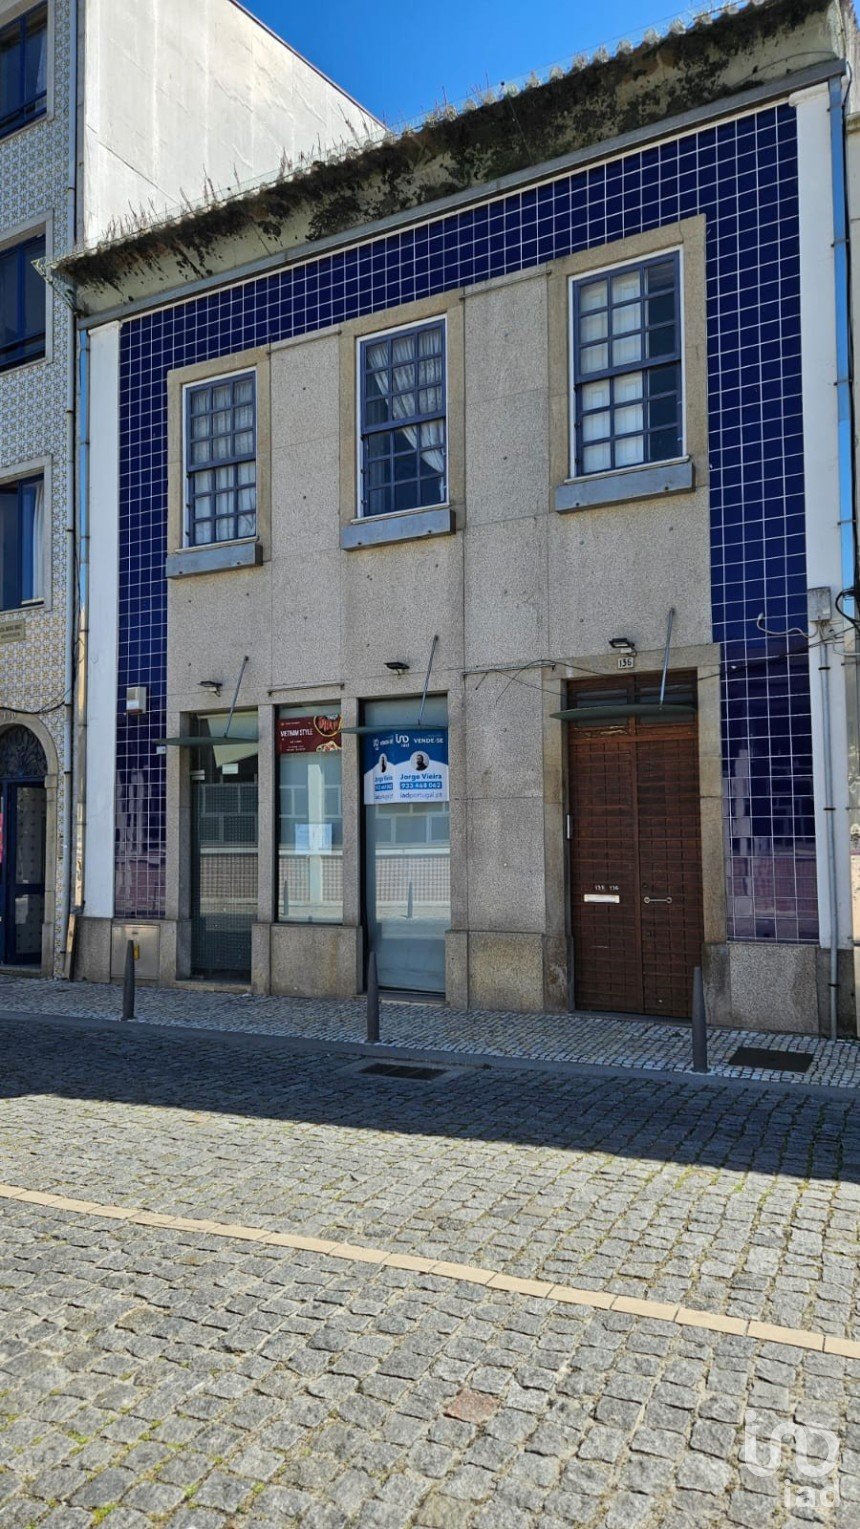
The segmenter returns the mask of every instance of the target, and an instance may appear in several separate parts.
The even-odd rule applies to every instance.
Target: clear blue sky
[[[516,78],[623,37],[631,37],[649,25],[663,31],[673,16],[684,10],[683,0],[634,0],[614,0],[578,5],[567,0],[435,0],[432,5],[414,0],[377,0],[372,4],[356,4],[354,0],[317,0],[299,5],[283,0],[243,0],[245,6],[376,114],[395,124],[428,111],[440,100],[459,102],[474,89]]]

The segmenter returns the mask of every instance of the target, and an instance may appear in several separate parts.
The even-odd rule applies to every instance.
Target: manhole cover
[[[800,1052],[741,1045],[729,1058],[730,1065],[799,1073],[805,1073],[814,1059],[812,1054]]]
[[[443,1076],[446,1070],[427,1066],[378,1062],[359,1069],[363,1073],[397,1079],[429,1081]]]

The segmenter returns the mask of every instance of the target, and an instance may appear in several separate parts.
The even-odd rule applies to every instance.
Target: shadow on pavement
[[[445,1075],[429,1080],[394,1078],[362,1072],[370,1061],[325,1053],[298,1052],[278,1037],[94,1023],[50,1022],[31,1015],[0,1020],[0,1100],[29,1095],[219,1113],[271,1121],[328,1125],[442,1139],[499,1142],[581,1153],[599,1153],[815,1179],[860,1182],[860,1111],[851,1100],[813,1096],[788,1087],[696,1086],[688,1079],[572,1075],[548,1072],[452,1067]]]

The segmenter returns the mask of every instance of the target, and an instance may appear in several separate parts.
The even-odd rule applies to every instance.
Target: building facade
[[[61,969],[71,908],[80,892],[82,850],[73,830],[73,692],[78,676],[73,567],[77,396],[74,317],[63,292],[39,273],[84,237],[97,238],[142,207],[158,212],[203,192],[204,176],[217,187],[275,170],[282,156],[311,155],[322,144],[365,139],[378,128],[373,118],[230,0],[147,0],[146,5],[89,0],[0,0],[0,627],[0,967],[48,973]]]
[[[385,989],[443,994],[454,1007],[688,1015],[694,966],[703,963],[712,1022],[812,1032],[855,1028],[848,737],[854,671],[850,601],[855,581],[853,510],[846,533],[839,447],[841,277],[837,255],[851,15],[816,1],[769,0],[489,104],[251,196],[60,263],[80,308],[100,434],[87,459],[92,567],[82,975],[116,977],[128,937],[139,945],[141,978],[172,983],[197,976],[251,983],[258,992],[341,995],[362,991],[371,951]],[[260,225],[280,247],[262,262],[253,252]],[[186,276],[188,249],[205,250],[206,276]]]

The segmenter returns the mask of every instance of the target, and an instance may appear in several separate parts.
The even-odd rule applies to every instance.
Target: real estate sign
[[[368,805],[380,805],[386,803],[447,802],[449,798],[448,729],[409,729],[394,728],[363,735],[363,754],[364,802]]]

